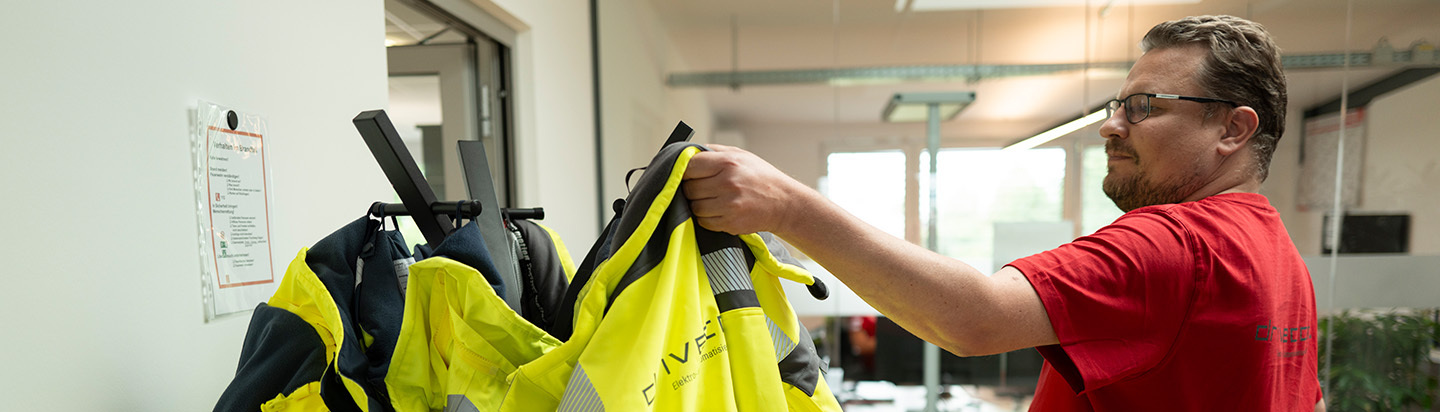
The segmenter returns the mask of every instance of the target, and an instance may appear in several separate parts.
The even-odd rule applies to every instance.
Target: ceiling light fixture
[[[1028,138],[1020,140],[1005,147],[1003,150],[1008,151],[1022,151],[1035,147],[1071,133],[1103,120],[1107,118],[1105,109],[1100,109],[1080,118],[1071,121],[1055,127]]]
[[[927,121],[929,117],[929,105],[938,105],[939,113],[938,119],[946,121],[954,118],[966,107],[974,101],[975,92],[915,92],[913,93],[897,93],[888,102],[882,113],[882,118],[887,122],[914,122]]]

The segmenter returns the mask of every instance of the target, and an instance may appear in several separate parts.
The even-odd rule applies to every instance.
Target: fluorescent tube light
[[[1106,119],[1106,111],[1101,109],[1075,120],[1066,123],[1028,138],[1012,144],[1002,149],[1008,151],[1020,151],[1029,149],[1035,147],[1076,131],[1092,124]]]

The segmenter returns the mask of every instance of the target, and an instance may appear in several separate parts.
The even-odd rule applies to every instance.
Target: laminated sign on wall
[[[1306,119],[1303,130],[1301,169],[1297,205],[1300,211],[1327,210],[1332,208],[1336,194],[1337,159],[1342,159],[1340,182],[1342,208],[1347,209],[1359,207],[1361,183],[1366,135],[1366,112],[1364,108],[1350,108],[1344,117],[1343,122],[1339,113]]]
[[[206,322],[222,315],[253,309],[258,303],[266,301],[275,290],[277,281],[273,266],[270,238],[271,207],[269,173],[265,150],[266,126],[262,117],[201,101],[197,107],[192,140],[193,174],[196,193],[204,309]]]

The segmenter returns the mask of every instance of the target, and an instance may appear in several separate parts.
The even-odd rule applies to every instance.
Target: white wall
[[[545,224],[558,232],[579,259],[598,235],[600,221],[597,213],[595,180],[593,91],[588,2],[584,0],[533,1],[528,0],[470,0],[486,10],[501,9],[511,18],[524,24],[512,50],[515,78],[517,123],[516,127],[518,184],[517,206],[546,208]]]
[[[830,127],[813,127],[782,125],[752,125],[735,129],[744,135],[747,144],[746,149],[765,159],[798,181],[818,189],[819,180],[826,172],[824,145],[826,141],[834,138],[834,130]]]
[[[1440,88],[1440,76],[1432,76],[1426,80],[1403,88],[1374,100],[1369,107],[1367,126],[1368,133],[1365,150],[1365,167],[1362,173],[1361,203],[1358,212],[1405,212],[1411,214],[1411,255],[1440,255],[1440,189],[1440,131]]]
[[[386,80],[381,1],[280,1],[208,2],[161,0],[110,2],[62,0],[38,2],[8,2],[0,19],[5,64],[0,64],[0,167],[4,240],[5,286],[0,288],[0,395],[7,410],[209,411],[234,373],[249,315],[239,315],[205,324],[201,304],[196,215],[189,136],[190,114],[199,98],[268,117],[267,155],[272,176],[274,269],[281,272],[299,249],[362,214],[372,200],[389,197],[389,186],[350,122],[358,112],[386,105]]]
[[[696,129],[691,141],[703,143],[711,140],[713,119],[702,89],[676,89],[665,86],[667,74],[688,70],[650,2],[645,0],[609,0],[599,2],[599,36],[601,56],[601,104],[604,168],[602,185],[607,219],[610,215],[609,204],[613,199],[626,197],[625,175],[631,169],[647,165],[665,141],[679,120]]]
[[[1300,214],[1297,209],[1298,189],[1300,174],[1299,156],[1303,131],[1303,113],[1306,108],[1290,103],[1286,117],[1286,131],[1279,141],[1272,159],[1267,179],[1263,182],[1259,192],[1267,197],[1280,214],[1281,218],[1298,250],[1303,255],[1314,255],[1320,253],[1318,240],[1320,224],[1319,215],[1314,213]]]
[[[1360,205],[1348,212],[1402,212],[1411,214],[1410,254],[1415,255],[1440,255],[1440,191],[1435,190],[1435,182],[1440,181],[1440,128],[1440,119],[1435,116],[1435,108],[1440,106],[1440,76],[1434,76],[1374,99],[1367,108],[1365,145]],[[1295,207],[1295,193],[1299,180],[1298,152],[1303,131],[1300,126],[1303,108],[1295,108],[1289,116],[1286,137],[1282,139],[1272,164],[1272,173],[1261,192],[1271,197],[1302,255],[1318,255],[1320,250],[1324,210],[1301,212]]]

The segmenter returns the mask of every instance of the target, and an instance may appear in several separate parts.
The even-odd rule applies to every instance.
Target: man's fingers
[[[725,169],[724,155],[716,152],[708,152],[702,151],[691,157],[685,171],[683,178],[684,180],[699,179],[715,176],[721,173]]]
[[[765,181],[756,181],[756,171],[765,172],[770,166],[743,149],[722,145],[708,145],[709,151],[702,151],[691,157],[685,171],[682,187],[685,197],[690,200],[691,211],[696,223],[709,230],[730,233],[750,233],[757,223],[747,215],[765,212],[755,211],[745,199],[755,196],[751,189],[758,186],[765,186]]]
[[[741,163],[741,156],[749,153],[741,149],[730,146],[715,144],[705,145],[710,151],[702,151],[694,155],[690,160],[683,179],[699,179],[713,176],[723,173],[728,167],[737,166]]]
[[[718,197],[720,192],[714,189],[714,183],[712,178],[685,180],[681,183],[681,188],[685,197],[693,202],[699,200],[710,199]]]
[[[733,234],[737,234],[738,233],[733,233],[724,226],[724,221],[722,217],[702,217],[696,216],[694,219],[697,224],[706,229],[717,232],[721,232]]]
[[[717,209],[719,200],[714,199],[700,200],[699,201],[692,199],[690,203],[690,207],[692,215],[696,223],[705,228],[714,231],[719,231],[719,220],[721,217],[720,213]]]
[[[693,215],[701,217],[718,217],[725,213],[723,201],[717,197],[711,197],[709,198],[690,198],[690,208]]]

